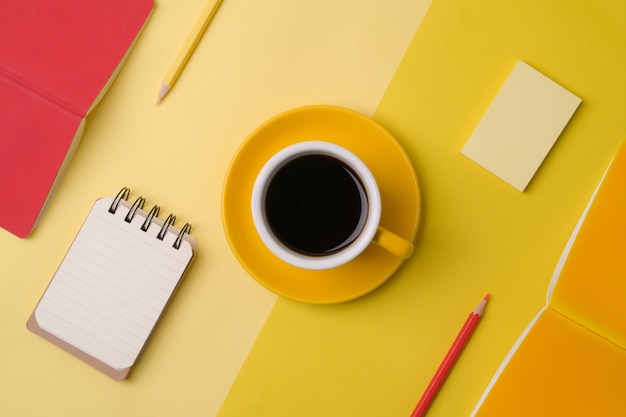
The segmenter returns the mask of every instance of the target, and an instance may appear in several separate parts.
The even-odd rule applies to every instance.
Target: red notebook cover
[[[97,103],[115,76],[154,7],[153,0],[108,0],[104,1],[66,0],[9,0],[0,2],[0,197],[0,226],[19,237],[27,237],[37,223],[55,186],[72,156],[81,137],[86,115]]]

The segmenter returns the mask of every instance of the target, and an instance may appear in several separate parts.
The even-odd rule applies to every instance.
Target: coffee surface
[[[357,238],[367,217],[367,198],[364,188],[356,174],[342,162],[332,157],[324,155],[305,155],[292,160],[278,170],[271,180],[266,194],[265,207],[268,222],[273,232],[282,243],[293,250],[311,256],[322,256],[332,254],[344,248]]]

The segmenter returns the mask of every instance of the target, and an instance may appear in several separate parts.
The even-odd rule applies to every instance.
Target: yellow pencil
[[[157,103],[161,101],[171,89],[182,71],[206,29],[213,18],[223,0],[209,0],[202,11],[202,12],[175,59],[171,65],[163,80],[158,94]]]

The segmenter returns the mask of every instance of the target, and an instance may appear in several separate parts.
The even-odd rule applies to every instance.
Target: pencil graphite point
[[[490,295],[491,294],[487,293],[476,308],[473,310],[474,314],[481,315],[483,314],[486,307],[487,302],[489,299]]]
[[[158,104],[158,103],[162,101],[162,99],[166,96],[170,89],[170,88],[169,84],[165,83],[162,83],[162,84],[159,91],[156,103]]]

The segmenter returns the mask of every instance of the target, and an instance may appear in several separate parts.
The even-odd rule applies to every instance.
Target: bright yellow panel
[[[623,416],[626,405],[624,394],[626,390],[626,356],[622,349],[548,308],[538,320],[513,358],[508,364],[478,413],[478,417],[495,416],[519,417],[536,416],[595,416],[612,417]]]
[[[545,305],[545,295],[552,272],[576,222],[626,132],[624,113],[626,54],[622,53],[626,36],[626,5],[623,1],[543,0],[512,2],[497,0],[434,0],[374,117],[399,140],[414,164],[422,194],[422,213],[414,254],[387,283],[364,298],[335,306],[313,306],[280,299],[220,411],[220,417],[253,415],[276,416],[408,416],[475,303],[488,291],[493,294],[483,320],[429,411],[428,417],[469,415],[495,370],[530,319]],[[459,152],[515,64],[521,59],[584,100],[524,192],[518,192]]]
[[[626,347],[626,316],[622,311],[626,297],[626,211],[626,146],[623,146],[614,159],[586,215],[566,260],[549,304],[560,312],[592,329],[623,347]]]

